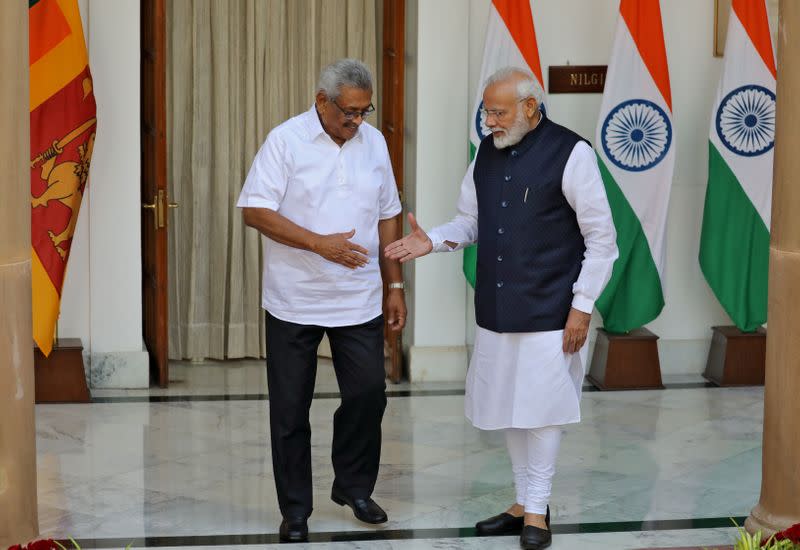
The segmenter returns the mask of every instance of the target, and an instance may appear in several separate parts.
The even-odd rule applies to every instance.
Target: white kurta
[[[475,427],[488,430],[510,428],[526,429],[580,422],[580,398],[588,352],[586,343],[575,355],[563,353],[563,330],[526,333],[498,333],[477,326],[474,349],[466,380],[465,413]],[[574,285],[572,307],[591,314],[594,304],[610,277],[614,261],[617,257],[616,234],[610,209],[594,151],[584,142],[579,142],[574,148],[566,164],[562,181],[562,192],[575,213],[586,247],[580,275]],[[462,183],[457,216],[450,222],[428,232],[436,252],[457,250],[476,242],[478,231],[478,207],[473,175],[471,164]],[[444,241],[459,243],[452,250]]]

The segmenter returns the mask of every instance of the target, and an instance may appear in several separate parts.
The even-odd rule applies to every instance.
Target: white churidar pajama
[[[576,354],[563,353],[563,330],[523,333],[499,333],[477,326],[474,349],[467,375],[465,397],[465,414],[475,427],[486,430],[508,429],[507,442],[514,466],[519,503],[534,513],[544,513],[547,504],[562,428],[548,428],[579,422],[581,392],[588,352],[586,343]],[[575,213],[586,247],[580,275],[574,284],[572,307],[590,314],[597,299],[608,281],[617,255],[616,236],[610,209],[594,151],[583,141],[574,146],[566,165],[562,180],[562,192]],[[476,242],[478,233],[478,207],[473,175],[474,162],[465,175],[457,205],[458,213],[452,221],[431,230],[429,234],[436,252],[458,250]],[[459,243],[452,250],[444,241]],[[527,484],[522,481],[522,471],[527,475]]]
[[[510,428],[505,430],[507,446],[511,460],[516,492],[516,502],[524,507],[525,513],[545,514],[549,501],[553,477],[555,473],[555,464],[561,441],[561,428],[557,426],[550,426],[541,428],[527,430]]]

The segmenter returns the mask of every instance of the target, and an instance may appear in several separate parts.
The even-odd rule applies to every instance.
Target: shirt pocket
[[[519,190],[524,210],[528,216],[534,217],[538,217],[543,221],[547,221],[549,217],[554,211],[559,209],[565,200],[561,187],[561,182],[557,180],[552,180],[540,179],[526,183],[523,188]]]
[[[368,217],[377,216],[380,211],[381,186],[385,176],[383,167],[376,165],[354,169],[353,180],[356,184],[358,196],[357,201],[357,206],[361,214]]]

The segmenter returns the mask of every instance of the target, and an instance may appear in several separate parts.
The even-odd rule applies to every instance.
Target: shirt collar
[[[306,124],[308,132],[309,141],[314,141],[321,136],[325,136],[331,139],[325,131],[322,125],[316,109],[316,104],[312,103],[311,107],[306,113]],[[350,141],[356,140],[363,143],[363,130],[359,127],[358,131]],[[363,121],[362,125],[366,123]]]
[[[543,112],[541,112],[541,117],[536,126],[528,132],[525,135],[517,144],[506,148],[507,152],[516,149],[518,154],[522,154],[530,148],[536,140],[540,130],[549,122],[547,118]]]

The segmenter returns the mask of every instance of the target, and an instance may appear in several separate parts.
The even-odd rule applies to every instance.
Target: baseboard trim
[[[145,350],[139,351],[105,352],[94,352],[90,353],[89,380],[90,388],[115,389],[137,389],[148,388],[150,379],[149,368],[149,353]]]

